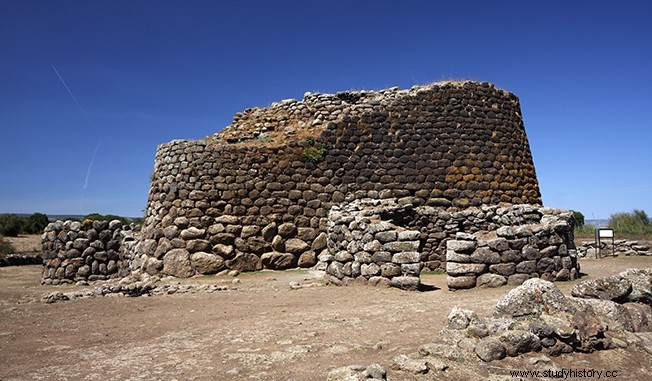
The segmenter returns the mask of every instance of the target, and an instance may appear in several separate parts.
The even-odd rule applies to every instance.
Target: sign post
[[[611,229],[597,228],[599,229],[595,229],[595,233],[596,247],[598,250],[598,257],[600,257],[601,256],[602,248],[601,249],[602,238],[611,238],[612,250],[612,256],[615,257],[614,233],[615,232]]]

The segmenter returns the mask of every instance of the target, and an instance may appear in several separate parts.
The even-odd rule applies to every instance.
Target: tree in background
[[[84,217],[83,220],[107,220],[105,221],[119,220],[125,224],[129,224],[130,220],[127,218],[114,215],[102,215],[98,213],[93,213]]]
[[[572,217],[574,222],[574,226],[577,228],[584,226],[585,222],[585,217],[581,212],[577,211],[572,211]]]
[[[645,235],[652,234],[652,225],[646,211],[635,209],[630,213],[623,212],[610,215],[608,227],[619,233]]]
[[[7,236],[16,237],[22,231],[23,227],[23,223],[20,217],[14,214],[4,214],[0,216],[0,235]]]
[[[49,223],[49,219],[47,215],[37,212],[24,219],[23,224],[23,231],[28,234],[38,234],[43,232],[45,228]]]

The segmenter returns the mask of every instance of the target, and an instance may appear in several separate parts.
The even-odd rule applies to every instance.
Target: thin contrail
[[[54,65],[52,65],[53,70],[73,100],[79,108],[91,126],[98,132],[100,131],[95,125],[90,117],[86,111],[82,106],[67,84]],[[99,140],[96,146],[91,159],[89,163],[82,190],[86,189],[88,185],[88,181],[92,167],[94,163],[97,153],[102,143],[102,137],[103,136],[99,135]],[[82,194],[82,201],[83,199],[83,192]],[[81,204],[80,207],[81,210]]]

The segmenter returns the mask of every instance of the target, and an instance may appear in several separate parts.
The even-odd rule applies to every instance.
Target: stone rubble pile
[[[506,284],[519,285],[530,278],[539,277],[545,280],[556,281],[575,280],[579,275],[579,265],[573,243],[573,228],[571,223],[571,212],[563,210],[547,209],[547,214],[537,223],[516,226],[504,225],[494,231],[471,234],[457,232],[456,239],[447,241],[446,267],[448,288],[452,290],[476,287],[498,287]]]
[[[48,284],[71,283],[79,281],[90,281],[124,277],[129,274],[129,266],[128,255],[123,248],[124,241],[133,240],[132,227],[118,220],[108,221],[93,221],[87,220],[82,223],[77,221],[58,221],[48,224],[42,236],[42,256],[44,266],[41,279],[41,284]]]
[[[52,292],[47,294],[42,297],[41,301],[45,303],[54,303],[60,301],[99,297],[133,297],[181,293],[215,292],[219,291],[232,290],[230,286],[211,284],[181,284],[172,277],[150,276],[146,274],[141,274],[138,276],[132,274],[124,278],[93,282],[94,287],[85,289],[66,292]],[[76,283],[77,286],[88,286],[88,282],[81,280]]]
[[[530,352],[540,352],[548,356],[557,356],[564,353],[579,352],[589,353],[595,351],[639,345],[652,355],[652,294],[652,269],[630,269],[615,276],[580,282],[573,288],[571,297],[566,297],[552,282],[534,278],[513,289],[495,305],[493,317],[481,317],[471,310],[454,307],[448,317],[448,324],[433,343],[424,345],[419,350],[419,359],[431,357],[452,360],[467,357],[472,354],[485,362],[493,361]]]
[[[615,240],[613,246],[610,241],[602,241],[599,249],[594,241],[583,241],[577,249],[577,253],[579,258],[597,259],[601,257],[605,257],[614,255],[637,256],[651,256],[652,254],[650,247],[637,241],[625,240]]]

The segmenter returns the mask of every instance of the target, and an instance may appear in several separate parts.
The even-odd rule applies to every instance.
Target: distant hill
[[[595,226],[601,228],[606,228],[608,225],[609,220],[607,219],[586,219],[585,221],[585,225]]]
[[[81,220],[87,215],[67,215],[64,214],[60,215],[47,215],[49,220],[53,222],[57,220],[63,220],[74,219]],[[19,217],[24,218],[28,217],[32,214],[20,213],[12,213],[15,214]],[[133,217],[123,217],[131,220],[136,219]],[[6,213],[0,213],[0,215],[3,214],[8,214]]]

